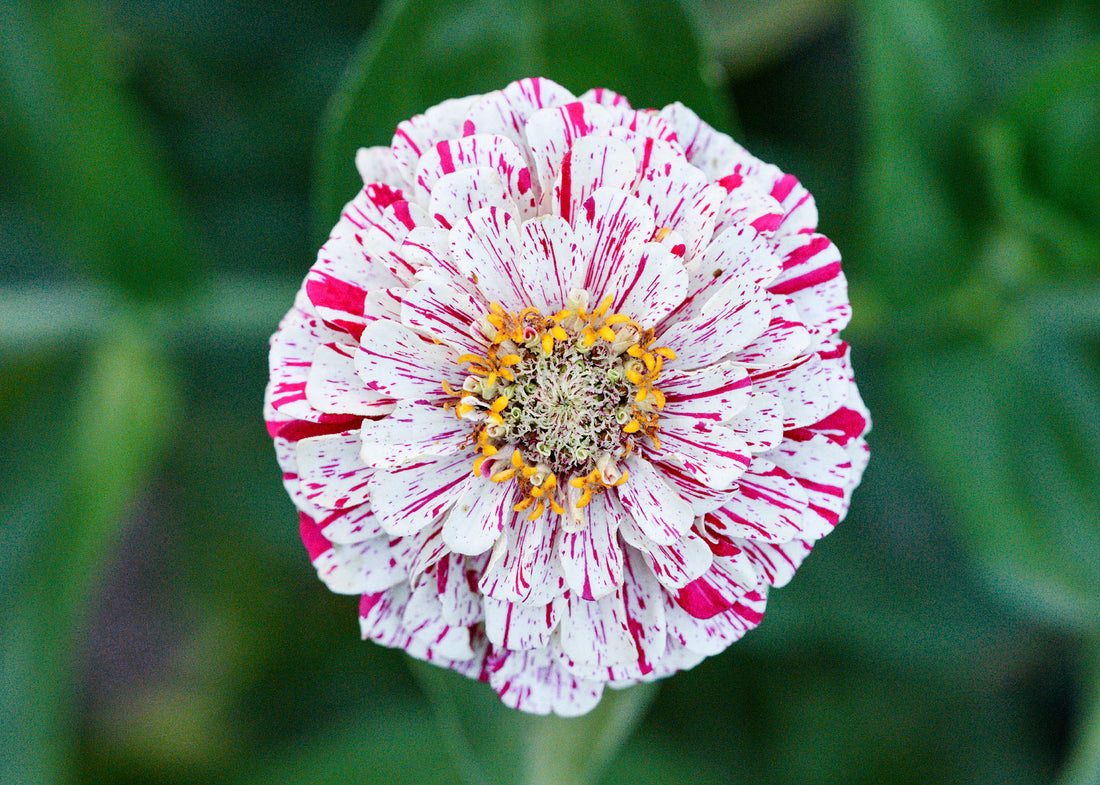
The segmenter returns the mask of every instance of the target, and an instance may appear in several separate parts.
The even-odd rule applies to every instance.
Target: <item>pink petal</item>
[[[501,536],[506,526],[511,526],[515,515],[513,507],[517,500],[518,486],[514,479],[500,485],[479,477],[472,477],[463,495],[459,497],[444,521],[443,528],[443,538],[449,548],[458,554],[478,555],[490,549]]]
[[[391,398],[440,399],[447,397],[441,381],[445,379],[457,387],[461,386],[464,375],[456,362],[457,354],[454,349],[428,341],[403,325],[386,320],[370,323],[364,332],[356,359],[356,370],[368,388]]]
[[[618,488],[618,499],[648,539],[659,545],[672,545],[690,530],[695,518],[692,509],[666,481],[661,472],[648,461],[636,455],[631,455],[625,462],[629,475],[627,481]]]
[[[369,491],[372,506],[383,530],[392,535],[399,536],[413,533],[434,522],[464,493],[471,478],[469,455],[460,454],[435,460],[403,466],[390,471],[377,471],[371,479]]]

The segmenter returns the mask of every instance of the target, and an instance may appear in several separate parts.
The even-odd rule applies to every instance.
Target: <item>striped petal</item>
[[[629,479],[618,490],[618,498],[625,510],[637,524],[648,539],[659,545],[671,545],[686,534],[694,521],[694,514],[691,508],[664,479],[664,473],[659,471],[648,461],[633,454],[625,462],[629,472]]]
[[[457,355],[454,349],[428,341],[403,325],[387,320],[370,323],[364,333],[355,360],[357,372],[368,388],[390,398],[437,399],[446,397],[441,382],[445,380],[460,387],[464,376],[456,363]]]
[[[439,519],[464,492],[471,479],[468,456],[458,455],[404,466],[388,471],[377,471],[372,475],[369,488],[371,503],[380,524],[386,532],[394,536],[401,536],[413,533]]]
[[[513,507],[517,500],[517,484],[514,479],[502,484],[493,483],[475,476],[466,486],[464,493],[458,498],[443,523],[443,539],[451,550],[458,554],[477,555],[488,551],[502,535],[506,526],[511,526],[514,518]]]
[[[454,412],[433,404],[405,400],[398,403],[390,415],[378,420],[365,420],[360,429],[361,448],[360,459],[366,465],[374,468],[389,469],[410,463],[457,453],[465,447],[471,432],[469,424],[455,417]]]
[[[623,583],[623,554],[617,540],[617,533],[624,520],[630,520],[619,507],[611,504],[606,494],[601,494],[591,499],[588,524],[576,532],[560,532],[557,544],[558,554],[566,582],[572,592],[586,600],[596,600],[616,590]]]

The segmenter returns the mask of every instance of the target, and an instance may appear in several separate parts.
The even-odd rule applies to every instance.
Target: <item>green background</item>
[[[445,97],[488,91],[522,75],[549,75],[577,92],[598,84],[621,90],[638,106],[681,100],[804,183],[818,199],[822,228],[842,250],[856,317],[847,332],[861,389],[875,419],[871,463],[847,520],[821,544],[788,588],[774,592],[762,626],[723,654],[664,682],[638,732],[606,770],[601,783],[1096,783],[1100,770],[1100,8],[1085,0],[785,0],[409,2],[162,0],[0,0],[0,542],[0,782],[12,785],[66,783],[453,783],[461,777],[403,654],[359,642],[355,599],[328,594],[309,566],[260,415],[268,339],[355,182],[354,146],[388,142],[394,123]],[[451,684],[460,713],[479,707],[485,692]],[[480,728],[489,746],[506,731]]]

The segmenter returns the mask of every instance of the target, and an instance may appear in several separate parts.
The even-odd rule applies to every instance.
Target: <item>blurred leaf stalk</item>
[[[746,74],[791,50],[820,27],[844,19],[855,35],[862,146],[856,189],[837,195],[820,166],[822,207],[835,205],[856,314],[846,337],[882,367],[876,379],[957,514],[958,536],[983,571],[986,587],[1026,618],[1073,641],[1080,702],[1059,785],[1100,782],[1100,403],[1100,22],[1085,2],[1026,3],[931,0],[580,2],[405,0],[386,4],[354,56],[320,125],[314,176],[313,239],[320,240],[356,187],[355,147],[387,143],[395,123],[445,98],[495,89],[520,76],[545,75],[578,92],[596,84],[622,91],[639,107],[683,101],[722,130],[731,130],[730,102],[715,74]],[[176,442],[189,384],[174,354],[184,343],[198,353],[267,335],[291,300],[296,280],[212,269],[179,177],[166,162],[157,132],[136,107],[110,20],[98,6],[75,0],[0,0],[0,136],[5,196],[28,204],[74,262],[72,279],[0,282],[0,347],[5,365],[0,414],[15,422],[2,466],[35,482],[6,481],[0,505],[7,521],[0,688],[0,782],[31,785],[81,780],[74,757],[74,646],[85,633],[89,607],[123,530]],[[504,709],[477,684],[413,664],[458,769],[469,782],[594,783],[644,715],[653,687],[609,695],[596,713],[578,720],[530,718]],[[68,356],[76,383],[61,399],[33,401],[46,386],[36,356]],[[263,781],[316,782],[293,760]],[[394,716],[393,728],[421,726]],[[448,781],[435,771],[423,781]]]

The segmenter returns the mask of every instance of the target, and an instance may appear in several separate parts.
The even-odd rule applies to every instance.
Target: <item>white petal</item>
[[[357,372],[369,388],[383,395],[394,398],[439,399],[447,397],[441,381],[445,379],[457,387],[461,386],[464,375],[456,363],[457,355],[454,349],[428,341],[403,325],[387,320],[370,323],[365,329],[356,359]]]
[[[657,544],[670,545],[685,535],[690,529],[695,517],[691,508],[663,478],[660,472],[647,460],[634,455],[625,462],[629,472],[628,480],[618,488],[618,498],[624,508],[650,540]]]
[[[776,250],[783,259],[783,269],[769,285],[769,291],[792,298],[798,311],[800,320],[816,338],[825,339],[847,326],[851,316],[851,307],[848,300],[846,279],[842,271],[839,251],[830,240],[822,235],[812,234],[791,236],[781,239]]]
[[[592,303],[598,303],[608,294],[616,295],[608,286],[622,266],[629,268],[637,263],[645,245],[654,235],[655,226],[651,208],[636,198],[613,189],[598,189],[586,204],[580,215],[574,217],[574,232],[580,263],[586,270],[584,287],[592,296]]]
[[[747,445],[735,432],[718,425],[695,420],[694,423],[673,416],[664,418],[660,435],[662,447],[662,460],[678,459],[689,474],[702,484],[717,490],[728,490],[734,488],[737,481],[750,464],[752,457]]]
[[[687,291],[687,274],[680,259],[674,255],[662,244],[650,241],[642,246],[637,257],[613,270],[602,291],[614,297],[612,312],[625,314],[631,316],[644,326],[655,325],[682,303]]]
[[[560,716],[569,717],[582,715],[594,708],[603,693],[604,680],[584,680],[571,675],[548,649],[536,649],[529,651],[496,650],[487,658],[485,670],[488,674],[489,683],[496,690],[505,705],[533,714],[547,714],[552,712]]]
[[[296,446],[296,455],[302,493],[312,502],[331,510],[346,508],[363,504],[369,497],[368,484],[375,470],[364,465],[359,457],[360,441],[357,431],[301,439]]]
[[[545,194],[549,194],[562,166],[563,159],[578,139],[598,128],[605,129],[615,124],[612,115],[607,109],[598,105],[575,102],[563,105],[548,107],[537,111],[529,118],[524,130],[531,160],[535,161],[535,170],[540,189]]]
[[[443,524],[443,538],[449,548],[456,553],[471,555],[481,554],[490,549],[503,533],[505,526],[510,526],[515,516],[513,509],[515,503],[518,486],[515,480],[497,484],[480,477],[474,477],[451,509]]]
[[[699,316],[675,323],[658,337],[658,343],[673,350],[677,356],[669,364],[677,368],[695,368],[713,364],[742,349],[765,330],[771,318],[771,302],[764,292],[752,285],[745,287],[741,281],[731,281],[704,303]]]
[[[360,430],[362,445],[360,456],[364,464],[376,468],[392,468],[412,462],[453,454],[462,449],[471,432],[469,424],[455,417],[455,413],[436,405],[405,400],[397,404],[392,414],[379,420],[364,420]]]
[[[488,305],[472,294],[457,287],[421,282],[406,292],[401,305],[401,317],[403,324],[452,347],[460,354],[472,353],[484,356],[486,342],[477,326],[482,316],[489,311]]]
[[[437,520],[465,491],[468,481],[471,481],[469,456],[462,454],[409,465],[389,471],[377,471],[372,477],[369,490],[372,506],[381,525],[390,535],[399,536],[410,534]]]
[[[531,302],[544,315],[554,314],[563,308],[570,291],[583,286],[585,270],[578,265],[577,252],[572,229],[568,222],[557,216],[543,216],[523,223],[521,240],[522,246],[522,265],[524,280]]]
[[[448,625],[443,618],[442,605],[435,586],[429,580],[418,584],[413,590],[402,617],[402,624],[410,636],[420,639],[430,646],[433,652],[449,659],[464,660],[472,658],[474,653],[470,646],[469,630],[465,627]]]
[[[634,157],[629,148],[607,135],[600,134],[579,138],[564,155],[551,192],[553,201],[551,209],[567,221],[572,221],[574,216],[598,188],[604,187],[628,192],[634,182],[636,167]]]
[[[531,304],[525,280],[525,273],[520,266],[523,254],[519,220],[510,213],[494,208],[488,208],[467,216],[452,229],[450,238],[453,260],[463,276],[474,282],[487,299],[501,304],[505,310],[515,312]]]
[[[314,354],[310,367],[306,387],[306,397],[311,406],[320,412],[376,416],[391,412],[394,402],[376,391],[368,389],[360,377],[356,374],[355,363],[356,346],[352,344],[332,343],[320,346]]]
[[[747,406],[751,393],[751,383],[745,370],[731,363],[720,363],[692,371],[670,370],[662,374],[659,380],[659,386],[666,398],[664,413],[683,419],[692,419],[700,422],[717,424],[731,420]]]
[[[503,557],[490,565],[478,583],[483,594],[504,601],[534,605],[543,605],[562,592],[564,581],[553,544],[553,537],[558,525],[556,515],[544,514],[533,521],[527,520],[527,512],[515,513],[511,523],[504,526]],[[552,524],[550,518],[556,519]]]
[[[484,597],[485,634],[494,645],[508,649],[517,650],[542,649],[549,645],[552,634],[558,626],[559,616],[557,609],[559,602],[550,603],[544,606],[515,604]]]
[[[633,661],[636,657],[636,651],[627,621],[622,599],[613,594],[596,601],[583,600],[571,594],[566,602],[566,608],[561,618],[560,639],[563,653],[578,664],[595,668],[606,668],[621,663]]]
[[[444,185],[444,193],[451,193],[454,188],[443,184],[442,178],[467,169],[475,169],[493,176],[485,178],[484,189],[495,203],[498,193],[508,205],[518,206],[523,213],[532,211],[534,206],[530,175],[524,155],[512,140],[489,134],[477,134],[438,142],[420,158],[414,177],[414,193],[421,204],[430,204],[429,199],[434,201],[435,189],[440,185]],[[461,203],[439,203],[452,215],[462,214]],[[438,219],[437,213],[429,208],[429,213]],[[458,188],[459,192],[469,193],[468,189]]]
[[[742,476],[738,485],[740,492],[722,507],[706,516],[709,531],[726,538],[743,538],[776,542],[785,542],[803,536],[801,521],[809,499],[805,489],[784,470],[763,459],[756,459],[751,470]]]
[[[398,125],[391,146],[396,166],[406,182],[412,184],[415,180],[415,168],[421,157],[440,141],[462,136],[465,111],[480,100],[480,96],[470,96],[445,101]]]
[[[623,582],[623,553],[618,543],[617,532],[625,516],[619,508],[609,503],[607,494],[599,494],[593,498],[589,506],[588,524],[576,532],[560,532],[558,540],[558,551],[564,577],[570,589],[582,599],[595,600],[616,590]]]

